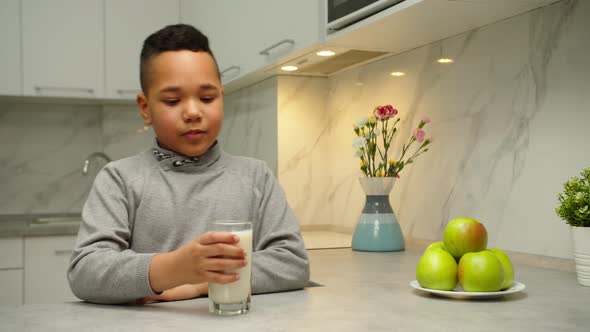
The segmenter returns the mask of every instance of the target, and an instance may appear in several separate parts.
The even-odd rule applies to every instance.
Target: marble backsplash
[[[4,101],[0,103],[0,184],[0,214],[49,213],[80,212],[96,174],[105,163],[103,159],[93,159],[90,164],[88,175],[84,176],[82,172],[83,162],[90,153],[100,151],[107,153],[112,159],[119,159],[136,153],[148,147],[153,141],[151,130],[144,132],[142,122],[135,106],[109,106],[55,102]]]
[[[326,109],[282,111],[289,108],[288,103],[279,103],[279,128],[289,128],[289,133],[298,131],[289,125],[299,125],[304,140],[314,144],[302,146],[294,139],[283,139],[279,131],[279,177],[303,225],[327,225],[352,231],[364,203],[364,195],[357,181],[360,172],[351,145],[353,137],[352,124],[360,117],[369,115],[375,105],[391,104],[399,109],[402,120],[398,138],[393,148],[397,151],[424,115],[433,120],[425,129],[434,139],[431,149],[403,171],[390,197],[405,235],[420,239],[441,240],[443,228],[450,219],[461,216],[475,217],[486,224],[489,234],[489,246],[528,253],[567,258],[572,257],[569,227],[556,216],[554,210],[562,183],[590,164],[590,155],[588,151],[590,114],[590,45],[585,37],[590,28],[590,1],[563,1],[552,5],[397,55],[325,78],[291,78],[291,88],[284,90],[279,82],[279,95],[290,95],[290,100],[305,99],[304,88],[316,81],[326,100]],[[452,64],[440,64],[435,61],[442,54],[455,60]],[[400,77],[389,76],[392,71],[403,71],[407,75]],[[296,112],[301,118],[294,122],[288,117]],[[301,88],[301,95],[292,95]],[[287,155],[282,151],[294,151]]]

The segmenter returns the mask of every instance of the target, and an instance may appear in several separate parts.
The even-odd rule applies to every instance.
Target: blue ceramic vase
[[[359,181],[366,195],[366,199],[365,204],[356,226],[352,241],[352,249],[356,251],[382,252],[399,251],[404,250],[405,246],[403,234],[394,212],[389,201],[389,194],[393,187],[395,180],[393,177],[360,177]]]

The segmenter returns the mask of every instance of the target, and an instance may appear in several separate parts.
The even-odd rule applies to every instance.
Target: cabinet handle
[[[134,95],[138,93],[139,93],[139,91],[135,89],[118,89],[117,88],[116,93],[120,95],[130,94]]]
[[[228,72],[230,72],[234,70],[238,73],[240,72],[240,66],[234,65],[233,65],[229,67],[220,72],[220,74],[223,78]]]
[[[72,91],[85,92],[90,94],[94,94],[94,89],[90,88],[69,87],[65,87],[47,86],[35,86],[35,89],[37,93],[39,93],[43,90],[47,90],[68,91]]]
[[[73,253],[73,250],[71,249],[65,249],[63,250],[55,250],[54,253],[56,256],[65,255],[69,255]]]
[[[266,56],[270,55],[270,51],[274,49],[283,44],[290,44],[293,46],[295,43],[296,42],[292,39],[284,39],[266,48],[259,52],[260,55],[266,55]]]

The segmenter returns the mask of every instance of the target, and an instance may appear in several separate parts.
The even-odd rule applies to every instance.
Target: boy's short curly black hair
[[[200,31],[191,25],[183,24],[176,24],[167,26],[159,30],[147,37],[143,44],[140,57],[140,82],[143,93],[147,94],[149,79],[149,63],[152,58],[164,52],[168,51],[189,50],[195,52],[205,52],[211,55],[216,65],[219,76],[219,70],[215,58],[209,46],[208,38]]]

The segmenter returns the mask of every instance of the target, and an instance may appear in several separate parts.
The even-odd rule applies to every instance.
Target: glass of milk
[[[252,223],[247,221],[236,221],[226,220],[224,221],[213,221],[209,228],[209,231],[226,232],[232,233],[238,235],[240,239],[238,246],[246,250],[247,265],[245,267],[233,270],[227,272],[239,273],[240,279],[234,282],[227,284],[219,284],[210,282],[208,285],[209,299],[209,312],[220,315],[237,315],[249,312],[251,299],[250,293],[251,285],[252,244],[253,243],[252,230]]]

